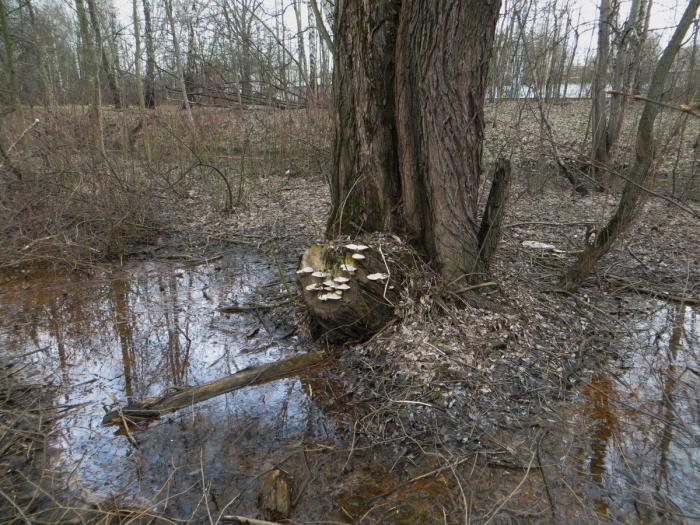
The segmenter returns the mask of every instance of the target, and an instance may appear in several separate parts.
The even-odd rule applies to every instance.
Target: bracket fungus
[[[369,248],[368,246],[361,244],[349,244],[344,247],[349,250],[357,252],[363,251]]]
[[[398,292],[385,286],[390,277],[385,256],[387,251],[373,250],[367,245],[360,244],[334,245],[329,243],[312,245],[306,249],[299,263],[299,269],[313,268],[313,273],[298,271],[298,278],[304,302],[309,310],[312,335],[332,343],[366,340],[382,328],[394,317],[394,306],[399,300]],[[397,281],[392,268],[391,279]],[[361,260],[361,265],[355,264]]]
[[[321,301],[335,301],[339,300],[343,297],[342,296],[336,292],[332,292],[328,293],[322,294],[317,298]]]

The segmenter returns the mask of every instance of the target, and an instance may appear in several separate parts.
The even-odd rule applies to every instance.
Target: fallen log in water
[[[149,398],[112,410],[105,415],[102,421],[102,425],[137,425],[141,422],[157,419],[161,416],[240,388],[262,384],[293,375],[324,360],[327,356],[326,352],[318,351],[295,356],[285,360],[253,367],[247,368],[229,376],[193,387],[184,388],[174,392],[169,392],[157,397]]]

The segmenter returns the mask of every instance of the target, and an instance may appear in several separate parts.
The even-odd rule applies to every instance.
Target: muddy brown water
[[[337,403],[319,403],[319,396],[339,396],[342,388],[312,376],[294,377],[229,393],[163,418],[146,430],[133,433],[136,444],[100,424],[105,407],[226,376],[248,366],[276,360],[308,350],[310,343],[299,338],[291,321],[267,311],[227,315],[215,311],[220,304],[259,302],[261,290],[265,299],[284,298],[285,288],[279,284],[280,268],[258,256],[237,253],[211,263],[194,266],[175,262],[136,262],[86,273],[48,273],[13,279],[0,286],[0,347],[3,353],[22,357],[50,378],[60,395],[55,403],[72,408],[57,422],[51,438],[55,465],[69,479],[74,495],[88,501],[116,500],[131,506],[148,506],[179,518],[206,523],[222,514],[256,515],[257,488],[264,473],[279,465],[295,476],[294,518],[300,521],[354,522],[364,515],[367,523],[445,523],[441,509],[454,503],[455,484],[443,473],[396,490],[389,506],[372,499],[397,488],[399,480],[436,467],[426,463],[398,469],[369,453],[356,453],[350,466],[345,465],[352,427],[351,409]],[[700,518],[700,327],[697,310],[648,300],[628,324],[632,335],[624,341],[621,362],[593,373],[571,401],[553,410],[540,445],[545,485],[522,483],[523,469],[464,467],[466,501],[493,498],[492,513],[508,497],[500,512],[518,516],[512,505],[538,504],[538,510],[523,514],[530,521],[694,522]]]

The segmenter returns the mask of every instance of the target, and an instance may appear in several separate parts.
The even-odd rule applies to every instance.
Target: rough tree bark
[[[401,224],[399,205],[400,195],[400,181],[398,175],[398,154],[394,108],[395,104],[394,83],[396,37],[400,0],[376,0],[369,6],[356,0],[336,2],[335,62],[333,70],[333,87],[335,131],[334,160],[331,182],[332,207],[327,230],[328,237],[359,232],[398,230]]]
[[[445,278],[452,280],[466,275],[472,281],[481,280],[485,268],[480,256],[477,215],[477,193],[481,172],[484,96],[500,1],[453,2],[446,0],[418,0],[402,3],[397,0],[380,0],[371,3],[348,0],[336,3],[336,61],[334,71],[334,92],[336,132],[333,171],[331,179],[332,209],[327,232],[330,237],[343,233],[391,231],[407,234],[426,254]]]
[[[495,255],[501,235],[503,220],[510,191],[511,175],[511,167],[510,162],[504,159],[498,159],[494,168],[493,179],[480,227],[478,238],[480,250],[480,257],[483,262],[484,268],[487,272]]]
[[[597,236],[593,244],[587,247],[563,278],[561,284],[565,290],[574,291],[581,285],[599,259],[609,251],[617,239],[632,223],[639,208],[645,182],[647,181],[654,155],[654,123],[662,107],[658,104],[665,92],[665,83],[672,65],[687,32],[700,6],[700,0],[690,0],[679,23],[658,62],[652,77],[642,114],[638,126],[635,148],[635,159],[627,174],[627,180],[617,208],[613,216]]]
[[[499,9],[499,2],[453,2],[445,0],[418,0],[402,5],[397,40],[396,115],[404,218],[411,237],[419,240],[421,245],[436,263],[443,276],[451,280],[466,274],[472,279],[482,277],[484,269],[479,253],[477,202],[481,168],[483,133],[483,108],[489,61]]]

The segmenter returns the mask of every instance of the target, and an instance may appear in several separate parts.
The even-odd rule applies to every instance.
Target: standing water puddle
[[[293,515],[298,519],[347,521],[362,514],[371,496],[397,486],[397,477],[370,459],[343,474],[338,462],[346,462],[348,444],[338,438],[335,419],[316,405],[318,387],[313,378],[294,377],[232,392],[162,418],[145,431],[132,433],[135,444],[101,424],[106,407],[223,377],[249,366],[277,360],[303,352],[293,327],[270,311],[228,315],[216,313],[217,305],[280,301],[285,298],[277,267],[263,262],[259,256],[238,254],[201,266],[138,262],[89,274],[46,274],[0,286],[0,349],[30,361],[59,387],[57,404],[72,407],[67,416],[57,421],[53,436],[56,464],[68,477],[75,493],[92,501],[115,499],[136,506],[159,501],[155,509],[178,517],[209,521],[205,512],[256,515],[256,497],[260,476],[279,464],[304,473],[297,489],[305,494]],[[520,486],[521,496],[539,501],[553,500],[557,519],[590,522],[605,520],[626,522],[691,521],[700,514],[700,458],[698,438],[700,434],[700,327],[697,310],[649,301],[649,311],[632,322],[633,348],[616,373],[597,372],[590,384],[580,390],[579,401],[552,412],[552,425],[541,445],[545,488]],[[449,499],[447,481],[435,477],[424,488],[416,483],[413,503],[401,496],[411,511],[397,522],[443,523],[443,516],[431,507],[436,498]],[[485,474],[471,476],[467,499],[505,489],[504,498],[518,484],[523,474],[488,468]],[[326,459],[310,458],[308,452],[336,449]]]
[[[594,502],[597,517],[626,522],[700,522],[700,321],[697,309],[679,305],[672,305],[651,301],[648,305],[648,318],[634,325],[633,345],[621,371],[596,374],[590,384],[583,388],[583,409],[573,421],[579,433],[569,444],[582,455],[583,463],[580,473],[590,479],[596,488]]]
[[[220,378],[247,367],[299,354],[300,350],[294,328],[263,311],[241,315],[216,313],[220,304],[249,304],[267,301],[258,297],[262,289],[269,301],[285,299],[277,268],[252,257],[229,256],[216,262],[193,267],[154,263],[137,263],[88,274],[48,274],[23,281],[15,281],[0,289],[0,347],[15,355],[24,354],[59,387],[59,404],[72,407],[68,416],[58,421],[52,441],[61,471],[71,473],[70,484],[77,493],[93,501],[115,498],[134,506],[155,499],[174,516],[190,516],[202,503],[202,480],[206,478],[211,501],[221,510],[236,495],[245,508],[256,495],[256,486],[247,495],[244,490],[258,476],[278,463],[285,448],[306,440],[320,441],[334,439],[333,423],[323,418],[307,395],[301,379],[294,377],[226,394],[163,418],[144,432],[133,432],[138,449],[112,427],[100,426],[105,407]]]

